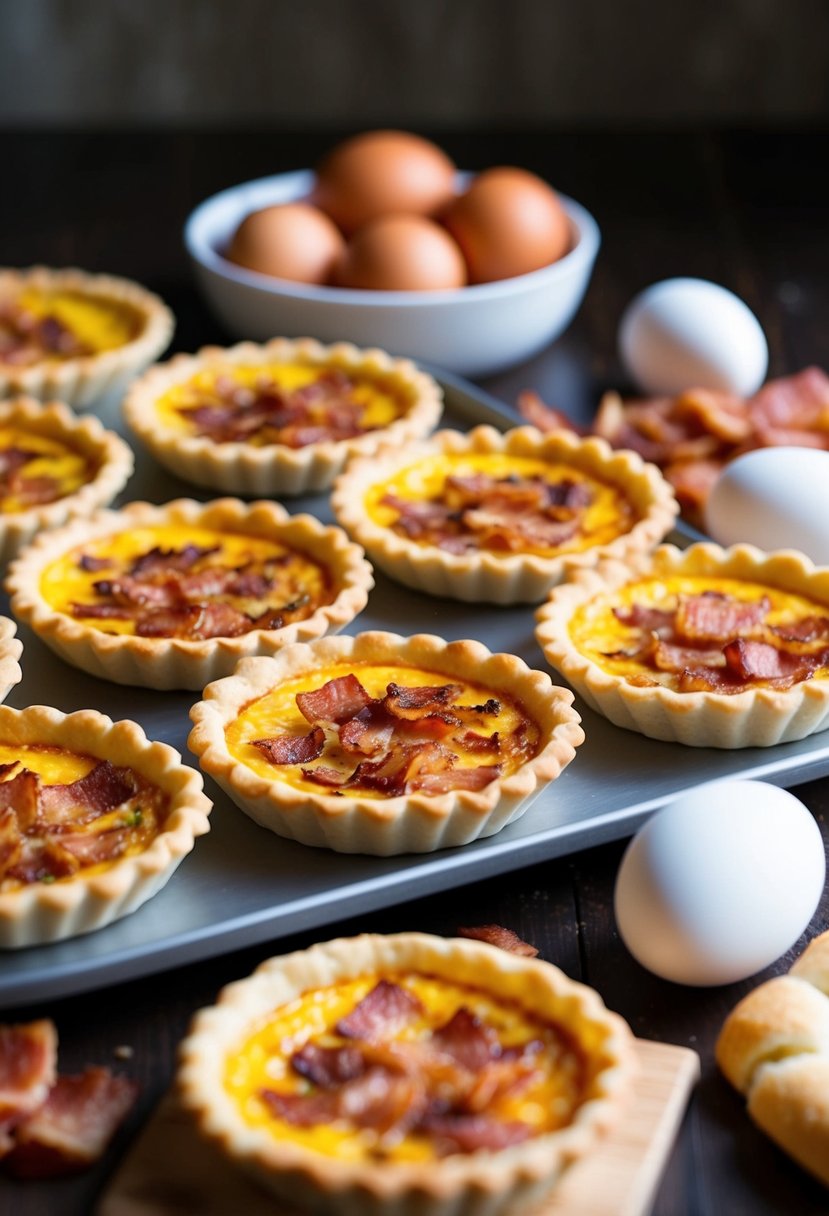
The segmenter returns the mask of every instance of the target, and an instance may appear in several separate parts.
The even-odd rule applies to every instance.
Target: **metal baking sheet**
[[[430,854],[388,858],[341,855],[283,840],[250,821],[210,780],[205,785],[215,803],[209,835],[201,838],[166,887],[136,912],[108,928],[55,945],[0,954],[0,1008],[81,992],[303,931],[632,834],[654,809],[701,782],[728,776],[753,777],[788,786],[829,773],[829,732],[777,748],[734,751],[700,750],[654,741],[615,727],[577,702],[587,739],[564,774],[538,797],[523,817],[493,837],[462,847]],[[125,688],[93,678],[64,664],[22,627],[24,680],[7,699],[15,707],[45,701],[67,712],[88,707],[139,721],[149,736],[169,742],[194,763],[185,745],[190,726],[188,711],[198,694]],[[533,608],[481,607],[433,598],[398,586],[378,573],[376,590],[352,630],[383,627],[400,633],[433,632],[450,639],[472,636],[543,669],[544,661],[533,635]],[[439,373],[447,395],[448,421],[461,426],[484,420],[505,429],[517,420],[508,407],[464,381]],[[209,498],[163,472],[142,454],[127,496],[159,502],[181,495]],[[288,506],[330,518],[325,497],[289,502]],[[114,410],[104,420],[118,428]]]

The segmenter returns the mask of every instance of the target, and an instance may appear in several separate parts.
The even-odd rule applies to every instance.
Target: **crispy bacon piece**
[[[0,1025],[0,1157],[4,1157],[13,1145],[12,1133],[20,1122],[44,1103],[56,1078],[57,1046],[57,1032],[52,1020],[41,1019],[28,1023],[13,1025]]]
[[[484,1150],[496,1151],[524,1141],[532,1134],[531,1128],[525,1123],[518,1121],[504,1121],[479,1114],[432,1114],[421,1120],[420,1129],[433,1138],[440,1156],[457,1152],[468,1153]]]
[[[0,783],[0,809],[11,808],[15,812],[17,824],[22,832],[29,831],[38,819],[40,802],[40,779],[36,774],[25,768],[14,776]]]
[[[564,412],[551,405],[545,403],[538,393],[532,390],[525,390],[520,393],[517,400],[518,412],[525,421],[543,432],[548,433],[555,430],[565,430],[583,435],[589,434],[588,429],[579,426]]]
[[[438,742],[426,742],[395,746],[385,757],[377,761],[365,760],[358,765],[349,781],[349,786],[360,786],[394,796],[404,793],[408,788],[423,789],[423,783],[430,774],[442,773],[454,764],[454,754]]]
[[[328,788],[338,789],[347,784],[350,778],[350,774],[342,772],[330,766],[320,765],[313,768],[302,769],[302,774],[305,779]]]
[[[312,724],[325,723],[339,724],[348,721],[374,701],[354,674],[349,674],[330,680],[317,690],[297,694],[296,699],[297,706],[305,718]]]
[[[303,736],[285,734],[251,741],[268,761],[275,765],[283,765],[306,764],[321,755],[325,742],[325,731],[319,726]]]
[[[4,1166],[18,1178],[48,1178],[74,1173],[87,1167],[100,1158],[118,1127],[134,1105],[137,1095],[137,1086],[127,1078],[113,1074],[106,1068],[90,1067],[82,1075],[58,1077],[43,1103],[16,1127],[14,1147],[5,1159]]]
[[[423,1007],[418,997],[398,984],[381,979],[370,992],[358,1002],[354,1009],[337,1023],[336,1032],[349,1039],[363,1039],[370,1042],[394,1036],[413,1019],[423,1013]]]
[[[217,547],[203,547],[193,544],[188,544],[179,549],[166,550],[158,546],[137,557],[131,565],[129,573],[136,579],[146,579],[159,574],[187,571],[200,559],[218,551]]]
[[[391,744],[395,728],[395,720],[389,713],[384,703],[375,701],[361,710],[352,718],[341,725],[339,731],[339,742],[346,752],[367,756],[375,756],[386,751]]]
[[[393,1074],[382,1068],[370,1068],[336,1089],[319,1089],[311,1093],[281,1093],[268,1089],[260,1090],[260,1097],[275,1115],[296,1126],[309,1127],[344,1119],[358,1127],[374,1129],[382,1135],[401,1135],[418,1121],[426,1102],[424,1085],[412,1075]]]
[[[82,778],[70,784],[41,785],[39,791],[39,820],[51,826],[68,822],[83,824],[113,809],[133,796],[137,788],[134,776],[129,769],[115,767],[108,761],[101,761]]]
[[[427,772],[410,777],[408,783],[413,789],[426,794],[439,794],[458,789],[478,791],[489,785],[501,775],[501,765],[472,767],[459,767],[439,772]]]
[[[491,735],[483,735],[470,729],[462,734],[460,741],[466,750],[475,754],[498,754],[501,749],[499,732],[495,732]]]
[[[768,596],[754,602],[746,602],[713,592],[705,592],[701,595],[680,597],[675,619],[677,631],[683,638],[725,642],[738,635],[744,636],[762,626],[770,607]]]
[[[662,671],[681,672],[689,668],[708,667],[721,667],[725,665],[721,648],[697,648],[672,644],[660,639],[648,650],[644,650],[636,657],[643,662],[648,654],[654,667]]]
[[[771,632],[787,641],[811,642],[824,639],[829,640],[829,618],[813,615],[789,624],[772,627]]]
[[[462,691],[462,686],[450,683],[438,686],[402,686],[392,682],[387,687],[383,705],[394,717],[409,720],[416,720],[441,710],[453,702]]]
[[[486,924],[481,926],[471,927],[458,927],[458,935],[462,937],[485,941],[509,952],[530,957],[538,956],[538,950],[518,937],[512,930],[496,924]]]
[[[355,1078],[365,1072],[367,1068],[366,1058],[358,1048],[350,1045],[339,1047],[327,1047],[309,1042],[291,1056],[291,1065],[295,1072],[323,1088],[333,1088]]]
[[[448,1055],[463,1068],[471,1072],[478,1072],[500,1055],[500,1046],[497,1034],[493,1028],[487,1025],[468,1008],[460,1007],[449,1021],[434,1031],[431,1037],[431,1042],[438,1051]]]
[[[793,654],[778,649],[770,643],[737,638],[723,646],[726,664],[731,674],[742,680],[758,679],[776,682],[783,681],[788,685],[811,678],[818,661],[813,656]]]

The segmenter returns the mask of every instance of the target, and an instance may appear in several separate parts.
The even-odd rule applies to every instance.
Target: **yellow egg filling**
[[[95,584],[110,583],[129,575],[135,563],[159,550],[175,553],[193,545],[206,552],[187,569],[194,577],[211,571],[267,571],[270,584],[266,592],[245,595],[226,590],[189,596],[191,602],[215,601],[227,604],[252,617],[284,608],[292,620],[308,618],[320,605],[330,603],[334,594],[328,570],[309,555],[261,537],[200,527],[171,524],[128,528],[76,546],[44,567],[40,577],[40,594],[54,611],[67,614],[88,626],[112,634],[135,634],[136,619],[100,617],[82,612],[85,605],[94,610],[102,601]],[[169,581],[170,576],[161,571],[155,581],[157,587]]]
[[[369,431],[385,427],[407,412],[411,404],[410,395],[392,376],[357,374],[339,368],[336,362],[323,365],[298,360],[249,365],[211,365],[159,396],[154,406],[164,427],[183,434],[197,430],[194,420],[187,415],[199,407],[227,403],[227,389],[246,389],[252,392],[274,390],[286,395],[314,384],[333,371],[342,371],[348,380],[347,396],[358,408],[360,430]],[[278,442],[278,426],[272,426],[267,433],[254,432],[244,437],[245,441],[258,446]],[[324,406],[318,420],[322,426],[326,424]],[[315,417],[311,407],[311,421]]]
[[[142,325],[142,316],[137,310],[120,301],[111,300],[77,291],[48,291],[28,287],[16,298],[19,307],[38,319],[53,318],[73,335],[76,340],[91,353],[98,353],[120,347],[133,340],[139,333]],[[49,358],[73,357],[50,349]]]
[[[418,542],[420,538],[414,537],[399,526],[401,510],[383,500],[389,497],[415,503],[446,502],[449,478],[472,478],[479,475],[505,482],[538,480],[550,487],[567,481],[584,488],[590,500],[578,513],[578,525],[571,536],[553,545],[535,542],[529,533],[519,541],[506,543],[500,538],[491,538],[483,531],[470,531],[461,523],[459,531],[462,536],[474,535],[477,546],[496,552],[509,548],[543,556],[581,551],[608,543],[630,530],[636,521],[634,509],[621,489],[572,466],[499,452],[473,453],[441,453],[423,458],[371,486],[366,493],[364,501],[368,515],[376,525],[401,532]],[[458,525],[450,524],[446,531],[458,531]],[[436,543],[426,537],[422,543]],[[512,526],[521,525],[518,519]]]
[[[284,734],[306,736],[312,727],[297,705],[297,694],[316,691],[332,680],[354,674],[371,697],[383,700],[391,683],[406,687],[439,686],[451,683],[462,687],[455,703],[476,707],[473,730],[482,737],[498,733],[502,739],[514,734],[521,736],[521,747],[483,759],[484,764],[497,758],[502,777],[515,770],[537,751],[540,733],[519,702],[489,688],[442,673],[396,664],[376,664],[350,662],[312,671],[289,680],[248,704],[226,729],[226,742],[231,755],[268,781],[278,780],[301,789],[320,792],[320,785],[304,777],[303,768],[311,771],[316,762],[346,775],[353,771],[358,758],[341,748],[335,734],[329,731],[323,754],[311,764],[273,764],[254,746],[253,741]],[[440,741],[454,753],[456,768],[476,768],[482,764],[482,753],[463,746],[463,734],[471,728],[468,720],[457,731]],[[381,792],[361,789],[360,796],[383,797]],[[485,707],[494,700],[493,712],[486,712]]]
[[[32,506],[51,502],[74,493],[91,480],[96,471],[85,456],[65,443],[33,431],[10,425],[0,427],[0,513],[9,514],[25,510]],[[19,465],[8,459],[18,452],[26,453],[25,462]]]
[[[349,1042],[335,1027],[383,979],[395,983],[417,998],[423,1008],[396,1032],[392,1042],[402,1048],[425,1046],[431,1033],[444,1026],[459,1010],[468,1010],[496,1033],[500,1047],[518,1049],[534,1040],[539,1044],[532,1057],[533,1071],[529,1083],[497,1091],[484,1111],[489,1119],[526,1124],[532,1137],[549,1133],[569,1124],[585,1093],[587,1072],[583,1053],[569,1035],[512,1002],[502,1001],[491,993],[442,978],[410,973],[385,976],[367,975],[308,992],[269,1014],[225,1061],[224,1086],[250,1128],[263,1129],[279,1141],[288,1141],[341,1161],[360,1162],[380,1157],[391,1162],[428,1162],[438,1155],[435,1138],[420,1130],[385,1137],[377,1128],[351,1125],[345,1117],[304,1127],[278,1117],[263,1099],[263,1091],[300,1095],[314,1086],[291,1066],[291,1055],[311,1042],[333,1048]]]

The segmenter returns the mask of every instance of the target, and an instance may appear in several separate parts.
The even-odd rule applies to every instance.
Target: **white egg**
[[[748,452],[726,466],[711,490],[705,508],[706,531],[723,546],[746,541],[765,550],[784,548],[800,550],[819,565],[829,565],[829,452],[810,448],[774,447]]]
[[[762,328],[753,313],[737,296],[719,285],[701,279],[677,278],[655,283],[635,297],[624,312],[619,329],[619,353],[627,372],[645,393],[657,395],[674,395],[690,388],[705,388],[730,392],[743,396],[751,396],[764,381],[768,364],[768,347]]]
[[[620,866],[615,889],[615,916],[624,943],[641,964],[662,978],[687,985],[710,986],[740,981],[771,964],[795,943],[815,912],[825,881],[825,857],[821,834],[811,813],[794,795],[767,783],[731,778],[697,787],[656,813],[631,841]]]

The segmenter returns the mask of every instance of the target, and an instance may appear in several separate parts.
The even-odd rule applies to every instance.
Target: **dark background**
[[[344,128],[390,123],[425,128],[559,127],[670,128],[675,126],[821,124],[829,111],[829,6],[822,0],[703,0],[655,3],[645,0],[0,0],[0,125],[72,128],[163,125],[220,127],[261,126],[274,130]]]

